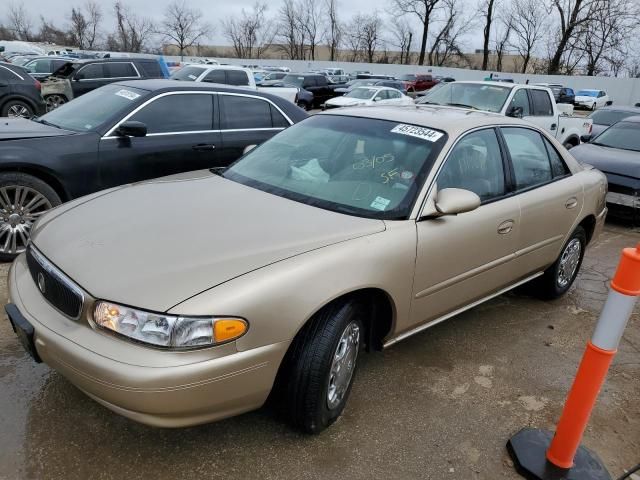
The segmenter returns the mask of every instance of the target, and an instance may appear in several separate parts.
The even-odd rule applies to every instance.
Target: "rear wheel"
[[[1,116],[4,116],[12,118],[31,118],[34,114],[31,106],[25,102],[20,100],[10,100],[4,105],[2,109]]]
[[[584,255],[587,242],[585,230],[579,226],[573,233],[564,246],[556,262],[547,269],[542,276],[534,280],[531,286],[532,293],[541,298],[546,299],[555,299],[565,294],[569,289],[575,280],[580,268]]]
[[[47,112],[48,112],[57,108],[63,104],[67,103],[67,99],[63,95],[55,94],[45,96],[46,108]]]
[[[310,110],[310,107],[308,103],[304,101],[298,101],[297,105],[300,109],[301,108],[306,111]]]
[[[596,110],[596,105],[595,101],[592,105],[591,110],[594,111]]]
[[[0,261],[11,261],[20,253],[25,250],[29,239],[31,229],[36,220],[50,209],[60,204],[62,200],[51,187],[41,180],[30,175],[19,173],[1,173],[0,178]]]
[[[284,398],[282,403],[289,421],[296,427],[308,433],[319,433],[333,423],[341,414],[346,404],[352,386],[363,339],[363,327],[362,310],[355,302],[349,301],[344,303],[331,305],[319,312],[303,329],[296,337],[287,355],[279,381]]]

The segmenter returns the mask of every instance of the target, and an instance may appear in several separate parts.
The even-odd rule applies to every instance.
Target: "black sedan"
[[[607,203],[610,209],[610,214],[631,220],[636,225],[640,219],[640,116],[633,116],[616,123],[588,142],[571,149],[571,154],[582,163],[591,165],[600,170],[607,176],[609,192],[607,196]]]
[[[16,65],[0,62],[0,116],[5,117],[24,117],[26,118],[44,113],[45,109],[45,104],[40,92],[41,86],[39,82],[30,76],[26,69]]]
[[[226,166],[241,156],[247,146],[259,144],[294,123],[306,118],[306,114],[292,103],[275,96],[243,89],[219,87],[210,84],[161,80],[142,80],[110,84],[88,93],[34,120],[20,119],[5,119],[0,122],[0,259],[8,260],[25,249],[32,223],[47,210],[63,202],[110,187],[187,171]]]
[[[614,106],[612,105],[599,108],[587,117],[593,119],[592,133],[591,131],[592,137],[597,136],[611,125],[628,117],[640,115],[640,107],[636,106]]]

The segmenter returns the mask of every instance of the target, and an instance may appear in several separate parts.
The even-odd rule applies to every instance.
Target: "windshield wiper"
[[[474,110],[478,110],[478,108],[471,105],[464,104],[460,103],[446,103],[447,106],[459,107],[464,108],[468,108]]]
[[[441,105],[441,104],[436,102],[430,101],[421,101],[416,104],[418,105]]]
[[[61,129],[63,128],[53,123],[47,121],[41,118],[36,118],[32,120],[35,121],[35,122],[49,126],[55,127],[56,128]]]

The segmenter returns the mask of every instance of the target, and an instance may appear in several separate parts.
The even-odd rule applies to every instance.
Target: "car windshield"
[[[627,117],[639,114],[640,110],[636,112],[614,111],[612,110],[597,110],[587,117],[593,119],[594,124],[610,126]]]
[[[580,90],[574,95],[579,96],[584,96],[593,97],[597,97],[598,93],[598,91],[590,90]]]
[[[355,88],[345,95],[345,97],[353,98],[358,99],[368,99],[372,98],[377,91],[377,89],[369,88],[357,87],[359,88]]]
[[[500,112],[508,97],[512,87],[506,86],[489,85],[480,83],[451,82],[445,84],[436,91],[429,95],[429,99],[421,103],[427,103],[443,105],[466,106],[471,108],[493,112]]]
[[[593,144],[620,149],[636,151],[640,151],[640,123],[623,121],[615,124],[605,130],[592,141]]]
[[[102,125],[109,119],[118,113],[129,108],[150,92],[127,86],[110,84],[87,93],[55,109],[36,120],[45,123],[64,129],[81,132],[90,131],[95,129]]]
[[[225,177],[243,184],[296,201],[338,212],[371,218],[394,219],[407,218],[429,170],[446,140],[446,134],[438,130],[383,120],[333,115],[317,115],[287,129],[253,150],[224,172]]]
[[[185,66],[171,74],[170,78],[174,80],[191,81],[196,81],[199,76],[203,73],[204,69],[199,67],[191,66]]]
[[[294,85],[297,87],[302,87],[302,86],[304,82],[304,76],[296,75],[287,75],[282,79],[284,83]]]
[[[399,80],[404,81],[416,81],[417,76],[412,74],[406,74],[408,75],[403,75],[399,77]]]

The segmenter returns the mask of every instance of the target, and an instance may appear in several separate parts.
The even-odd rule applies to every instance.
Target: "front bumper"
[[[71,320],[56,310],[43,298],[28,271],[24,253],[16,259],[9,272],[9,300],[33,328],[33,340],[37,354],[42,360],[95,400],[119,414],[145,424],[162,427],[181,427],[214,421],[258,408],[265,402],[270,392],[279,366],[288,346],[288,342],[277,343],[242,352],[238,352],[234,343],[202,350],[184,351],[164,351],[136,344],[93,329],[86,320]]]

